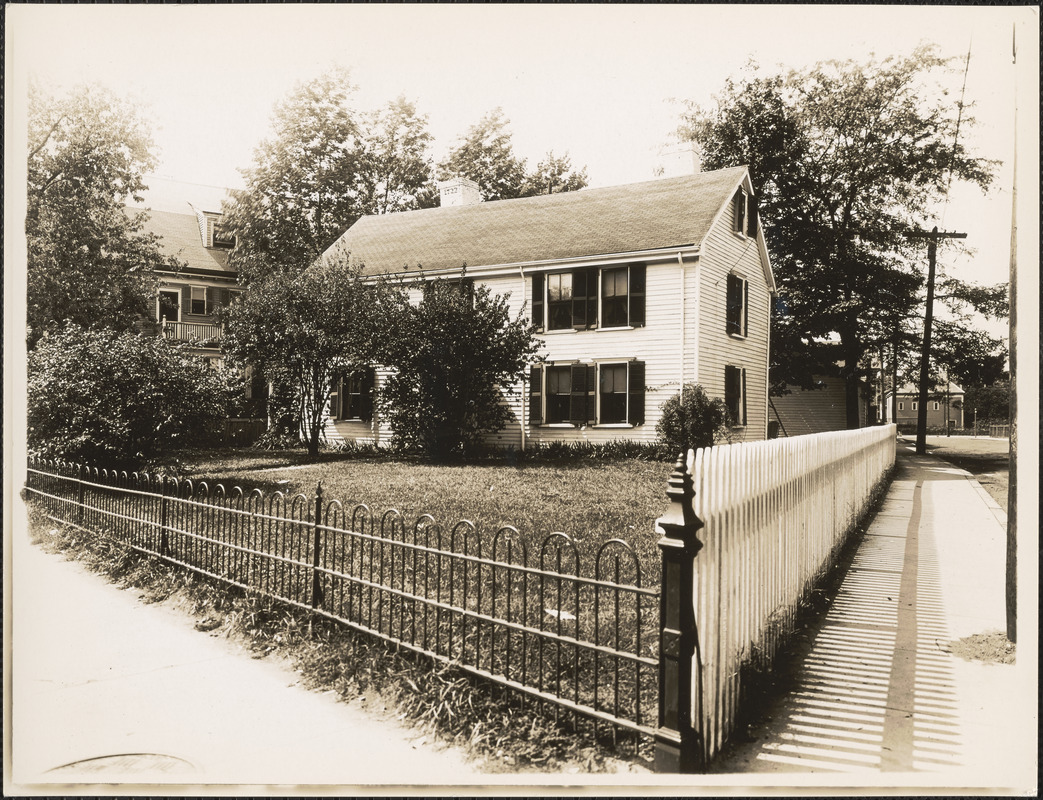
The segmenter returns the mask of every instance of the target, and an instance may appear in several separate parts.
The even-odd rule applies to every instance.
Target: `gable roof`
[[[323,254],[323,261],[348,252],[352,261],[364,265],[365,274],[396,273],[421,267],[426,271],[522,264],[700,245],[725,203],[729,201],[747,173],[745,166],[618,186],[476,204],[362,217]]]
[[[228,266],[228,251],[216,248],[210,249],[204,246],[197,217],[186,202],[186,213],[175,213],[167,211],[150,211],[144,229],[161,237],[159,245],[163,254],[175,256],[187,264],[186,272],[200,270],[224,272],[231,277],[237,273]]]

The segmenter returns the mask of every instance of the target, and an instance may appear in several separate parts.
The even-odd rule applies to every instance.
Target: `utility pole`
[[[941,232],[935,227],[930,231],[913,231],[907,234],[912,238],[929,238],[928,255],[929,265],[923,342],[922,346],[919,381],[917,428],[915,451],[919,456],[926,453],[926,428],[931,338],[932,333],[934,290],[937,243],[938,239],[966,239],[967,233]]]

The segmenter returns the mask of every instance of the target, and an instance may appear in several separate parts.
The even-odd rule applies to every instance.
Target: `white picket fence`
[[[704,757],[707,761],[720,751],[735,722],[740,690],[740,671],[746,663],[760,668],[769,664],[781,642],[792,630],[799,601],[824,571],[895,460],[896,427],[892,425],[701,449],[687,454],[695,490],[694,511],[706,525],[697,536],[704,545],[695,558],[694,595],[698,642],[693,691],[693,719],[703,734]]]

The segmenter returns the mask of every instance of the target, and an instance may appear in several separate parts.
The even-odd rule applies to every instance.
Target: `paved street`
[[[142,604],[135,590],[124,591],[81,566],[29,544],[23,528],[14,538],[14,648],[12,717],[14,794],[56,794],[46,783],[271,784],[361,786],[370,785],[445,785],[483,780],[460,751],[438,749],[395,720],[297,685],[297,675],[281,665],[251,658],[249,652],[226,640],[193,630],[192,617],[167,606]]]

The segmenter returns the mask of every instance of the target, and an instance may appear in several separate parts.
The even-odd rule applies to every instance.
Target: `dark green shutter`
[[[587,403],[586,416],[588,424],[595,424],[596,420],[597,377],[596,370],[596,366],[592,364],[587,367],[587,373],[586,377],[587,383]]]
[[[332,384],[332,389],[330,397],[330,407],[329,416],[333,419],[337,419],[341,418],[341,407],[340,396],[343,380],[342,378],[335,378]]]
[[[747,423],[747,377],[745,367],[741,371],[741,424],[745,426]]]
[[[544,330],[544,315],[545,277],[543,273],[534,273],[532,276],[532,321],[539,331]]]
[[[213,313],[215,307],[219,302],[219,289],[212,287],[206,287],[205,292],[205,304],[204,313],[209,314]]]
[[[587,365],[576,364],[571,366],[571,388],[569,421],[576,425],[584,425],[587,421],[587,396],[588,392]]]
[[[756,195],[748,195],[748,208],[747,213],[748,217],[747,222],[748,236],[752,238],[756,237],[759,220],[759,209]]]
[[[573,293],[572,306],[572,326],[577,329],[584,329],[588,327],[588,286],[591,275],[589,270],[577,270],[572,273],[572,289]]]
[[[529,373],[529,424],[540,424],[543,420],[542,387],[542,381],[543,371],[540,366],[531,366]]]
[[[743,324],[743,328],[742,332],[744,337],[748,337],[749,307],[749,282],[744,279],[742,283],[743,295],[743,304],[742,308]]]
[[[182,285],[181,290],[181,312],[183,316],[186,313],[192,313],[192,308],[191,287],[187,285]]]
[[[596,268],[592,268],[587,271],[588,275],[587,280],[587,298],[586,321],[586,328],[591,329],[596,328],[598,324],[598,307],[600,287],[600,269]]]
[[[645,363],[640,361],[629,362],[628,375],[628,409],[627,422],[632,425],[639,425],[645,422]]]
[[[373,418],[374,392],[375,380],[375,370],[372,368],[366,368],[363,373],[359,399],[359,419],[364,422],[371,422]]]
[[[633,327],[641,327],[646,324],[645,303],[646,268],[644,264],[634,264],[629,267],[629,324]]]

